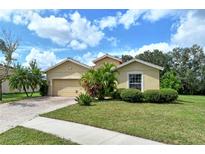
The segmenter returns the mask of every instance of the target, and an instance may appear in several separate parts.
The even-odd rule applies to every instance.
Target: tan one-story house
[[[88,66],[70,58],[67,59],[49,68],[45,71],[49,85],[49,89],[48,94],[51,96],[76,96],[84,91],[80,84],[80,79],[83,73],[87,71],[92,68],[98,68],[106,62],[115,64],[116,68],[119,73],[118,78],[118,88],[136,88],[142,91],[150,89],[159,89],[160,87],[159,76],[160,70],[163,70],[163,67],[137,59],[133,59],[124,63],[123,63],[121,59],[107,54],[94,60],[93,63],[96,65],[92,66]]]

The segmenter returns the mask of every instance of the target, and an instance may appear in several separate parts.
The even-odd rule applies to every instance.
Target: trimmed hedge
[[[123,90],[125,90],[125,88],[118,88],[120,89],[116,89],[112,94],[112,98],[114,99],[121,100],[122,99],[120,95]]]
[[[150,103],[154,102],[157,103],[155,102],[160,102],[161,98],[160,100],[160,91],[158,90],[147,90],[145,91],[144,91],[143,95],[145,103],[146,102],[152,102]]]
[[[137,102],[142,102],[143,98],[143,95],[141,91],[137,89],[124,89],[123,91],[122,89],[120,96],[124,102],[125,101],[134,103]]]
[[[159,90],[147,90],[143,93],[144,99],[145,102],[162,103],[170,103],[176,101],[178,97],[178,92],[176,90],[172,89],[163,89]]]
[[[168,102],[168,103],[176,101],[178,97],[178,92],[176,90],[172,89],[161,89],[160,92],[161,98],[163,102]]]

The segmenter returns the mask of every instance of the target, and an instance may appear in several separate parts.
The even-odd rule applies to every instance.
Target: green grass
[[[40,93],[38,92],[34,92],[32,97],[27,97],[25,93],[9,93],[3,94],[3,99],[0,103],[5,103],[12,102],[25,99],[36,97],[39,97],[40,95]]]
[[[0,145],[70,145],[77,144],[67,140],[63,139],[53,135],[39,131],[32,129],[30,129],[23,127],[18,126],[5,132],[1,134],[0,135]]]
[[[121,101],[109,101],[99,102],[89,107],[87,106],[80,106],[77,104],[67,107],[48,113],[47,113],[42,116],[75,122],[112,130],[132,135],[149,139],[161,142],[173,144],[205,144],[205,96],[179,96],[178,103],[172,104],[162,104],[140,103],[128,103]]]

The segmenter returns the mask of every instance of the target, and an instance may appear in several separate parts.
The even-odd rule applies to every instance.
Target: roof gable
[[[124,63],[123,62],[120,66],[119,64],[116,69],[118,69],[128,65],[134,62],[137,62],[148,66],[156,69],[162,70],[165,68],[162,67],[148,62],[138,59],[134,58],[136,59],[133,59]]]
[[[108,54],[106,54],[102,56],[94,60],[93,59],[93,63],[95,63],[105,58],[110,58],[117,61],[121,62],[123,61],[119,58],[112,56]]]
[[[79,65],[88,69],[90,69],[90,66],[87,65],[79,62],[73,59],[69,58],[68,58],[64,60],[49,68],[44,71],[44,72],[48,72],[48,71],[53,69],[59,66],[60,65],[64,64],[66,62],[71,62],[75,64]]]

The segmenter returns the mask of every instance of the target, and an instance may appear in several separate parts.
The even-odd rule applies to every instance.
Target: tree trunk
[[[32,91],[30,95],[31,98],[34,92],[35,92],[35,88],[32,86],[30,86]]]
[[[29,96],[26,90],[25,86],[23,86],[24,92],[25,92],[27,97],[29,97]]]
[[[2,81],[0,81],[0,101],[2,101]]]

